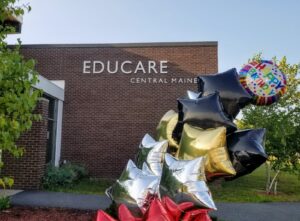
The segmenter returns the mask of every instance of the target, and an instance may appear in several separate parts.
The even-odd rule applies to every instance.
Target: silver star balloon
[[[171,154],[166,154],[159,188],[160,197],[168,196],[172,199],[177,203],[188,202],[193,202],[197,206],[204,208],[217,210],[213,200],[210,192],[206,184],[205,179],[204,164],[205,158],[203,157],[196,158],[192,160],[178,160],[170,155]]]
[[[138,214],[140,211],[140,209],[146,209],[147,205],[149,205],[149,200],[151,200],[151,197],[158,195],[158,189],[159,181],[160,177],[154,175],[147,166],[145,163],[143,166],[143,171],[137,168],[133,161],[129,160],[125,169],[120,177],[113,186],[108,189],[106,193],[118,206],[123,203],[135,214]]]
[[[146,174],[151,175],[155,175],[144,161],[142,168],[142,171]]]
[[[146,162],[150,169],[155,175],[160,176],[161,176],[162,167],[163,159],[164,155],[167,150],[168,146],[168,141],[166,140],[160,141],[156,141],[148,134],[146,134],[143,139],[139,147],[139,151],[137,157],[137,167],[141,169],[144,162]]]

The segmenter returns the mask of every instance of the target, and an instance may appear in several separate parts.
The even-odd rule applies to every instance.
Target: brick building
[[[99,177],[114,178],[118,176],[129,158],[133,159],[140,141],[146,132],[155,136],[155,129],[162,115],[168,110],[177,108],[176,98],[185,95],[187,89],[197,90],[195,77],[200,74],[216,73],[218,69],[217,42],[185,42],[180,43],[109,44],[97,45],[22,45],[22,52],[25,58],[36,58],[38,72],[43,76],[41,81],[37,87],[44,89],[45,96],[40,102],[37,109],[44,117],[44,121],[36,124],[19,142],[25,145],[26,149],[24,157],[17,161],[6,156],[6,165],[5,174],[19,177],[19,174],[23,174],[20,179],[16,181],[16,187],[21,188],[34,189],[38,188],[46,163],[52,163],[57,165],[64,160],[84,165],[93,177]],[[32,183],[25,185],[24,180],[33,179]]]

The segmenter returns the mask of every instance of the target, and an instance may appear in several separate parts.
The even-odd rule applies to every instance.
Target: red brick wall
[[[3,155],[4,167],[2,172],[1,170],[2,175],[13,177],[15,183],[13,188],[18,189],[39,189],[41,182],[42,176],[44,175],[46,158],[47,136],[47,127],[48,107],[49,101],[43,98],[39,102],[34,113],[41,114],[42,120],[33,123],[31,130],[23,134],[18,141],[18,145],[25,148],[24,153],[22,157],[17,159],[6,153]]]
[[[68,160],[72,162],[84,164],[94,177],[118,177],[128,159],[134,157],[140,141],[146,132],[155,135],[155,129],[162,115],[171,108],[176,110],[177,104],[176,99],[184,94],[187,89],[196,90],[196,84],[133,84],[128,80],[132,77],[165,77],[169,79],[173,77],[194,77],[201,73],[217,73],[217,44],[200,44],[198,45],[175,45],[164,46],[160,45],[144,46],[125,46],[121,47],[85,46],[53,46],[49,47],[41,46],[25,46],[22,51],[26,58],[34,58],[38,61],[37,68],[40,74],[51,80],[65,80],[65,97],[63,119],[62,150],[61,160]],[[145,74],[82,74],[82,64],[84,60],[119,61],[129,60],[133,61],[168,60],[168,74],[149,75]]]

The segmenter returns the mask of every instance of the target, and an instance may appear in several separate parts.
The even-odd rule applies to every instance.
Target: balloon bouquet
[[[135,163],[130,159],[120,178],[105,192],[113,201],[115,206],[118,210],[118,219],[122,221],[135,221],[139,220],[156,221],[164,220],[169,221],[210,221],[209,210],[217,210],[206,182],[211,182],[218,178],[223,178],[231,180],[250,173],[266,161],[268,157],[264,149],[265,129],[257,129],[239,130],[233,121],[243,107],[251,103],[257,105],[269,105],[277,101],[286,89],[286,80],[285,76],[272,61],[255,62],[255,61],[244,66],[238,75],[236,69],[231,69],[225,72],[213,75],[198,76],[198,93],[188,91],[187,96],[178,99],[178,113],[172,110],[168,111],[161,119],[157,128],[157,142],[147,133],[141,141]],[[97,215],[97,221],[112,221],[117,219],[100,210]]]

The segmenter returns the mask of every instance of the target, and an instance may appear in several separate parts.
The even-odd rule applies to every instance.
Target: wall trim
[[[142,47],[140,48],[147,47],[190,47],[188,46],[195,47],[199,46],[204,47],[217,47],[219,42],[215,41],[200,41],[198,42],[155,42],[127,43],[115,43],[93,44],[24,44],[20,47],[23,48],[137,48]]]

